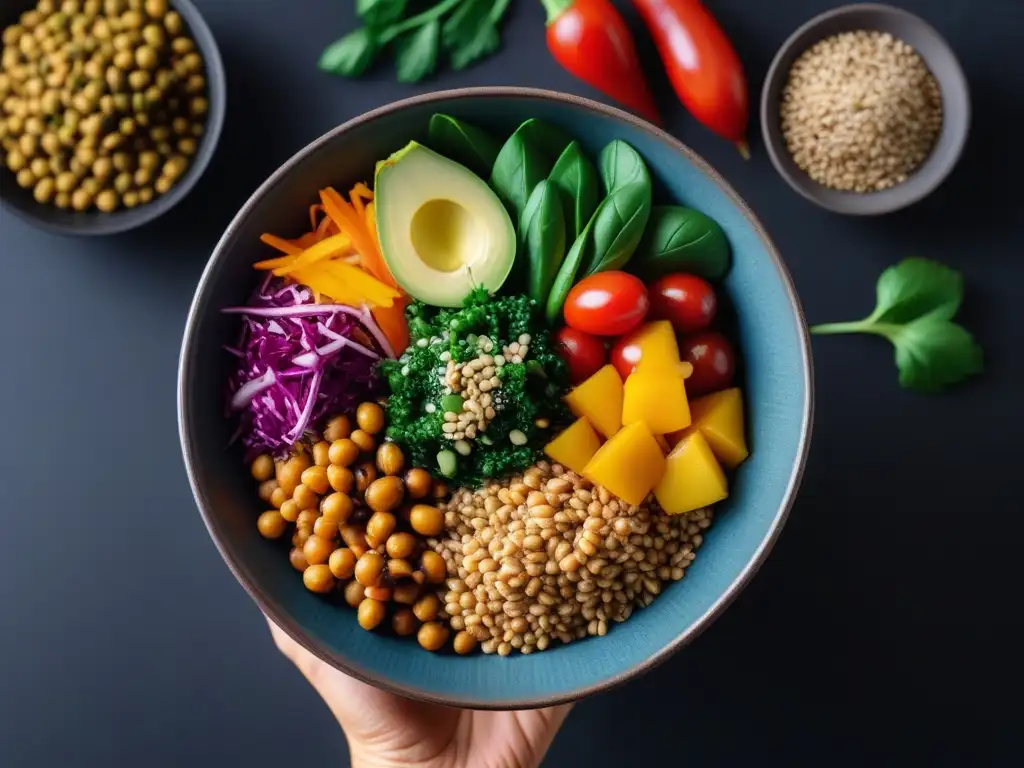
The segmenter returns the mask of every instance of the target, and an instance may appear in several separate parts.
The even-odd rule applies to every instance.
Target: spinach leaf
[[[366,26],[355,30],[326,48],[320,58],[318,65],[322,71],[347,77],[357,77],[365,72],[373,62],[380,49],[380,45],[374,34]]]
[[[641,183],[651,187],[651,179],[650,174],[645,163],[637,151],[625,141],[615,140],[608,144],[600,153],[599,158],[602,180],[605,186],[606,192],[610,195],[618,189],[628,184]]]
[[[429,124],[429,144],[438,152],[464,165],[482,178],[488,178],[501,147],[498,141],[485,131],[472,124],[444,114],[433,114]]]
[[[674,272],[687,272],[714,281],[721,280],[727,275],[731,265],[731,248],[725,233],[713,219],[696,210],[677,206],[654,206],[645,235],[631,263],[631,269],[639,276],[649,282]]]
[[[514,221],[520,221],[527,202],[535,187],[546,178],[552,167],[546,156],[528,137],[528,132],[521,126],[505,143],[499,152],[492,171],[490,183],[507,208]]]
[[[936,262],[920,258],[910,258],[886,270],[878,281],[876,309],[870,316],[860,321],[819,325],[811,328],[813,334],[869,333],[887,338],[894,346],[900,384],[905,388],[925,393],[934,393],[980,372],[984,369],[982,349],[965,329],[952,321],[962,301],[963,287],[961,274]]]
[[[436,68],[439,52],[440,30],[440,22],[435,19],[396,40],[396,69],[398,81],[408,83],[417,82],[432,74]]]
[[[651,190],[640,182],[621,187],[603,201],[581,235],[575,241],[557,274],[546,304],[545,313],[549,322],[554,323],[560,314],[566,298],[578,275],[586,276],[597,272],[621,268],[628,262],[641,238],[651,209]]]
[[[573,140],[571,136],[555,125],[539,119],[531,118],[522,123],[516,131],[522,134],[538,149],[545,154],[550,165],[554,164]]]
[[[573,141],[562,153],[551,172],[549,179],[558,191],[563,209],[565,223],[574,238],[579,236],[595,212],[599,202],[599,192],[597,170],[583,151],[579,141]]]
[[[369,27],[379,28],[389,25],[399,20],[406,11],[406,0],[356,0],[356,13]]]
[[[641,240],[649,218],[652,205],[650,183],[635,182],[618,187],[600,206],[594,218],[592,253],[585,265],[585,276],[604,271],[621,269],[629,261]]]
[[[558,191],[552,183],[546,180],[538,184],[528,200],[519,229],[524,248],[517,257],[517,262],[525,259],[528,275],[527,294],[541,306],[547,301],[551,287],[566,255],[566,228]]]

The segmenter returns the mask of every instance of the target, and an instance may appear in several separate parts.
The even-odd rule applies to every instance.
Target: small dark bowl
[[[764,141],[773,164],[790,186],[807,199],[834,212],[852,215],[877,215],[895,211],[920,201],[940,185],[956,165],[967,139],[970,122],[970,99],[966,78],[952,49],[934,28],[922,19],[904,10],[882,4],[866,3],[841,7],[815,17],[798,29],[783,45],[772,62],[762,91],[761,118]],[[794,162],[782,135],[780,113],[781,96],[793,64],[799,56],[819,41],[837,34],[857,30],[875,30],[888,33],[912,46],[921,57],[939,84],[943,106],[943,126],[931,154],[905,182],[889,189],[877,192],[859,193],[831,189],[816,182]]]
[[[213,156],[223,128],[226,105],[226,82],[223,64],[214,36],[191,0],[171,0],[170,5],[180,14],[205,63],[209,107],[205,127],[196,155],[185,174],[167,194],[156,197],[151,203],[131,209],[120,209],[109,214],[93,210],[80,213],[37,203],[31,191],[18,186],[12,173],[4,164],[0,164],[0,200],[7,209],[24,220],[41,228],[67,235],[109,235],[127,231],[147,224],[165,214],[187,196],[204,172]],[[35,0],[23,0],[10,4],[5,2],[0,10],[0,30],[15,22],[23,12],[35,7]]]

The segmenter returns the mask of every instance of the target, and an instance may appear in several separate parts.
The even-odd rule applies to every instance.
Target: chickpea
[[[405,532],[398,532],[389,536],[386,542],[386,551],[389,557],[396,559],[408,559],[414,555],[416,548],[416,540],[414,536]]]
[[[444,517],[442,512],[437,507],[428,505],[418,504],[412,507],[410,515],[410,524],[414,530],[424,536],[437,536],[444,530]]]
[[[359,454],[359,447],[350,439],[346,437],[336,440],[330,445],[329,452],[329,457],[330,463],[336,465],[344,467],[348,467],[355,461]]]
[[[440,584],[444,582],[447,576],[447,568],[443,557],[437,553],[431,550],[426,550],[421,557],[421,567],[428,583],[433,584]]]
[[[126,208],[131,209],[138,206],[140,202],[140,198],[136,190],[129,190],[122,195],[122,202]]]
[[[311,565],[323,564],[327,562],[334,547],[333,543],[329,539],[313,534],[307,540],[303,548],[303,553],[308,563]]]
[[[393,580],[397,580],[411,578],[414,572],[414,568],[408,560],[402,559],[393,559],[388,561],[387,568],[389,577]]]
[[[441,609],[441,604],[439,598],[435,595],[431,593],[424,596],[418,600],[412,608],[413,612],[420,621],[428,622],[436,619]]]
[[[168,0],[145,0],[145,9],[147,14],[154,19],[163,19],[167,14],[169,9],[168,6]]]
[[[440,501],[446,499],[449,495],[449,489],[446,483],[439,481],[435,481],[433,485],[433,493],[434,499]]]
[[[270,503],[272,492],[278,488],[276,481],[277,480],[272,479],[261,482],[258,488],[258,494],[260,499],[266,503]]]
[[[352,431],[350,419],[344,415],[338,415],[329,420],[323,434],[325,440],[332,443],[340,439],[348,438]]]
[[[412,611],[408,609],[401,609],[395,613],[392,619],[392,628],[396,634],[403,637],[411,635],[417,631],[419,624]]]
[[[284,519],[289,522],[296,522],[301,511],[296,503],[291,499],[287,499],[281,506],[279,512]]]
[[[361,452],[369,454],[373,452],[377,446],[373,436],[361,429],[357,429],[352,432],[350,439],[358,448]]]
[[[313,528],[313,533],[322,538],[332,541],[339,536],[338,522],[322,516],[315,521]]]
[[[384,620],[386,613],[386,608],[383,602],[373,599],[367,598],[358,604],[357,615],[358,622],[363,629],[370,630],[374,629]]]
[[[353,525],[341,524],[339,529],[342,539],[349,548],[359,557],[366,551],[366,544],[364,531],[358,527]]]
[[[271,539],[277,539],[285,534],[287,527],[287,522],[277,510],[271,510],[262,513],[258,519],[257,526],[260,533],[264,538]]]
[[[371,517],[366,525],[366,534],[368,542],[371,546],[376,547],[385,542],[395,529],[397,522],[394,515],[386,511],[376,511]]]
[[[392,587],[378,586],[376,587],[368,587],[364,588],[364,597],[386,603],[390,601],[392,597]]]
[[[150,187],[145,187],[138,190],[139,199],[141,204],[146,204],[152,201],[154,196],[154,190]]]
[[[406,491],[410,498],[415,499],[425,498],[430,493],[432,485],[432,479],[429,473],[425,469],[419,468],[413,468],[408,471],[405,476],[405,483]]]
[[[376,552],[371,550],[362,555],[357,562],[355,566],[354,573],[356,580],[365,587],[377,585],[385,567],[385,561],[382,555]]]
[[[397,603],[411,606],[418,600],[421,593],[421,586],[413,582],[404,582],[397,585],[393,591],[393,600]]]
[[[417,639],[419,643],[425,650],[432,651],[440,650],[448,639],[449,633],[449,629],[439,622],[431,621],[421,626],[417,634]]]
[[[21,188],[28,189],[34,187],[37,181],[35,176],[29,168],[24,168],[16,175],[16,181]],[[77,203],[74,194],[72,197],[72,205],[78,210],[86,210],[90,201],[81,197],[77,198],[78,202],[84,202],[81,208]],[[76,189],[76,193],[80,191]]]
[[[356,486],[356,490],[360,493],[365,493],[372,483],[376,481],[377,477],[377,472],[373,463],[366,462],[356,467],[354,474]]]
[[[346,494],[351,492],[355,483],[355,479],[352,471],[345,467],[332,464],[327,467],[327,476],[329,484],[333,490]]]
[[[36,185],[33,191],[33,196],[36,201],[42,204],[48,203],[53,198],[55,191],[54,182],[52,178],[47,177],[39,180]]]
[[[274,473],[274,465],[273,460],[268,454],[262,454],[253,461],[250,468],[253,478],[259,482],[263,482],[270,479]]]
[[[404,488],[401,479],[393,476],[386,476],[373,481],[365,490],[365,504],[376,513],[389,512],[400,506],[404,492]],[[380,539],[385,540],[392,531],[394,526]]]
[[[353,608],[358,608],[364,599],[364,587],[354,580],[347,584],[344,590],[344,598],[347,604]]]
[[[102,191],[97,195],[96,204],[100,211],[108,213],[116,210],[119,201],[116,193],[112,190],[108,189]]]
[[[308,457],[304,454],[297,454],[282,462],[278,462],[276,470],[276,478],[280,486],[285,490],[288,495],[292,495],[301,481],[301,474],[310,464]]]
[[[70,207],[71,204],[70,193],[62,193],[58,192],[54,199],[54,205],[59,209],[64,210]]]
[[[143,168],[150,171],[154,171],[158,168],[160,160],[158,153],[148,150],[140,153],[138,157],[138,164],[139,168]]]
[[[270,500],[271,504],[275,507],[280,508],[289,497],[285,492],[284,489],[279,486],[273,490]]]
[[[70,193],[74,187],[77,181],[75,174],[69,171],[58,174],[55,182],[57,191]]]
[[[152,50],[156,57],[156,51],[162,47],[166,41],[166,35],[162,27],[155,24],[149,24],[143,29],[142,36],[150,50]]]
[[[385,475],[399,475],[402,471],[404,467],[405,458],[399,446],[392,442],[386,442],[379,446],[376,456],[377,466],[381,473]]]
[[[319,564],[313,564],[304,571],[303,576],[303,582],[307,589],[318,594],[325,594],[334,589],[335,581],[327,565]]]
[[[302,484],[312,489],[315,494],[325,494],[330,488],[326,470],[323,466],[311,466],[302,472],[301,477]]]
[[[297,516],[296,521],[296,526],[302,528],[307,528],[311,533],[314,524],[319,516],[315,509],[308,509],[306,510],[301,510]]]
[[[295,489],[292,497],[301,510],[318,508],[320,497],[307,485],[300,483]]]
[[[466,655],[474,651],[477,645],[477,640],[467,631],[464,630],[457,633],[453,642],[454,652],[460,655]]]
[[[336,521],[339,524],[344,524],[351,516],[354,510],[354,505],[351,499],[346,493],[336,492],[325,497],[321,504],[321,511],[322,515]]]
[[[315,443],[312,449],[312,453],[314,465],[318,467],[322,467],[326,468],[330,465],[329,456],[329,450],[330,444],[325,441],[320,441]]]
[[[364,402],[358,406],[356,414],[356,419],[359,429],[372,435],[380,432],[384,426],[385,418],[383,410],[377,403],[369,402]]]
[[[347,580],[352,578],[357,559],[350,549],[342,547],[333,551],[329,558],[328,564],[332,574],[339,580]]]
[[[289,556],[289,560],[294,569],[302,573],[309,567],[301,548],[294,548],[290,550]]]

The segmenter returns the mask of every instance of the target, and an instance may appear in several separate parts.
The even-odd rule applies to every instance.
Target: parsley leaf
[[[320,58],[318,66],[322,70],[330,73],[347,77],[357,77],[365,72],[375,59],[379,49],[378,40],[368,28],[364,27],[355,30],[326,48]]]
[[[367,25],[377,28],[386,26],[396,22],[401,19],[406,9],[406,0],[356,0],[356,13]]]
[[[438,59],[441,28],[440,22],[435,19],[396,40],[396,69],[398,81],[408,83],[417,82],[434,73]]]
[[[498,25],[508,8],[510,0],[465,0],[445,22],[442,34],[443,44],[450,57],[452,66],[455,70],[460,70],[493,53],[500,47],[500,36],[498,30]]]
[[[934,261],[921,258],[909,258],[886,270],[879,279],[877,287],[877,304],[873,313],[862,321],[817,325],[810,330],[815,334],[869,333],[886,337],[894,346],[900,384],[905,388],[924,393],[934,393],[981,372],[984,366],[982,350],[967,330],[952,321],[961,304],[963,296],[963,282],[960,273]]]

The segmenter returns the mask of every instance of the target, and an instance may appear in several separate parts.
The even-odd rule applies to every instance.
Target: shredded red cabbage
[[[249,460],[262,453],[285,456],[294,444],[328,415],[352,410],[358,403],[378,393],[377,362],[383,357],[394,358],[394,352],[367,309],[315,303],[311,290],[269,276],[256,291],[249,306],[224,309],[225,313],[241,315],[243,329],[237,346],[224,348],[238,359],[238,366],[228,381],[228,413],[241,415],[235,439],[242,439]]]

